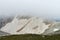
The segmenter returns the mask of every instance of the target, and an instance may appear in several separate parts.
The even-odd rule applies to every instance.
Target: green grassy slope
[[[24,35],[16,35],[6,36],[0,37],[0,40],[60,40],[60,35],[56,35],[48,36],[37,35],[33,34],[26,34]]]

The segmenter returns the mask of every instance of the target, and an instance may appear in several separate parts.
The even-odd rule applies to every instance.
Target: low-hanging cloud
[[[0,0],[0,15],[13,15],[17,14],[24,15],[29,15],[38,16],[50,18],[60,18],[60,0]]]

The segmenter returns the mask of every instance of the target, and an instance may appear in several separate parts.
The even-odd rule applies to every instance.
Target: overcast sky
[[[0,15],[12,15],[16,14],[27,15],[39,16],[43,17],[52,18],[60,18],[60,0],[0,0]]]

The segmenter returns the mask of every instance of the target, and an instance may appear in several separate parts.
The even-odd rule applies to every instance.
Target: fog
[[[48,18],[57,19],[55,18],[60,18],[60,0],[0,0],[0,16],[6,15],[7,16],[19,14],[22,15],[30,15],[43,17]]]

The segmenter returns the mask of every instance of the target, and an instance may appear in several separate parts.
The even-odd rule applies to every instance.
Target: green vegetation
[[[31,34],[25,34],[23,35],[16,35],[6,36],[0,37],[0,40],[60,40],[60,35],[55,35],[49,36],[43,35],[45,36],[41,35]]]

